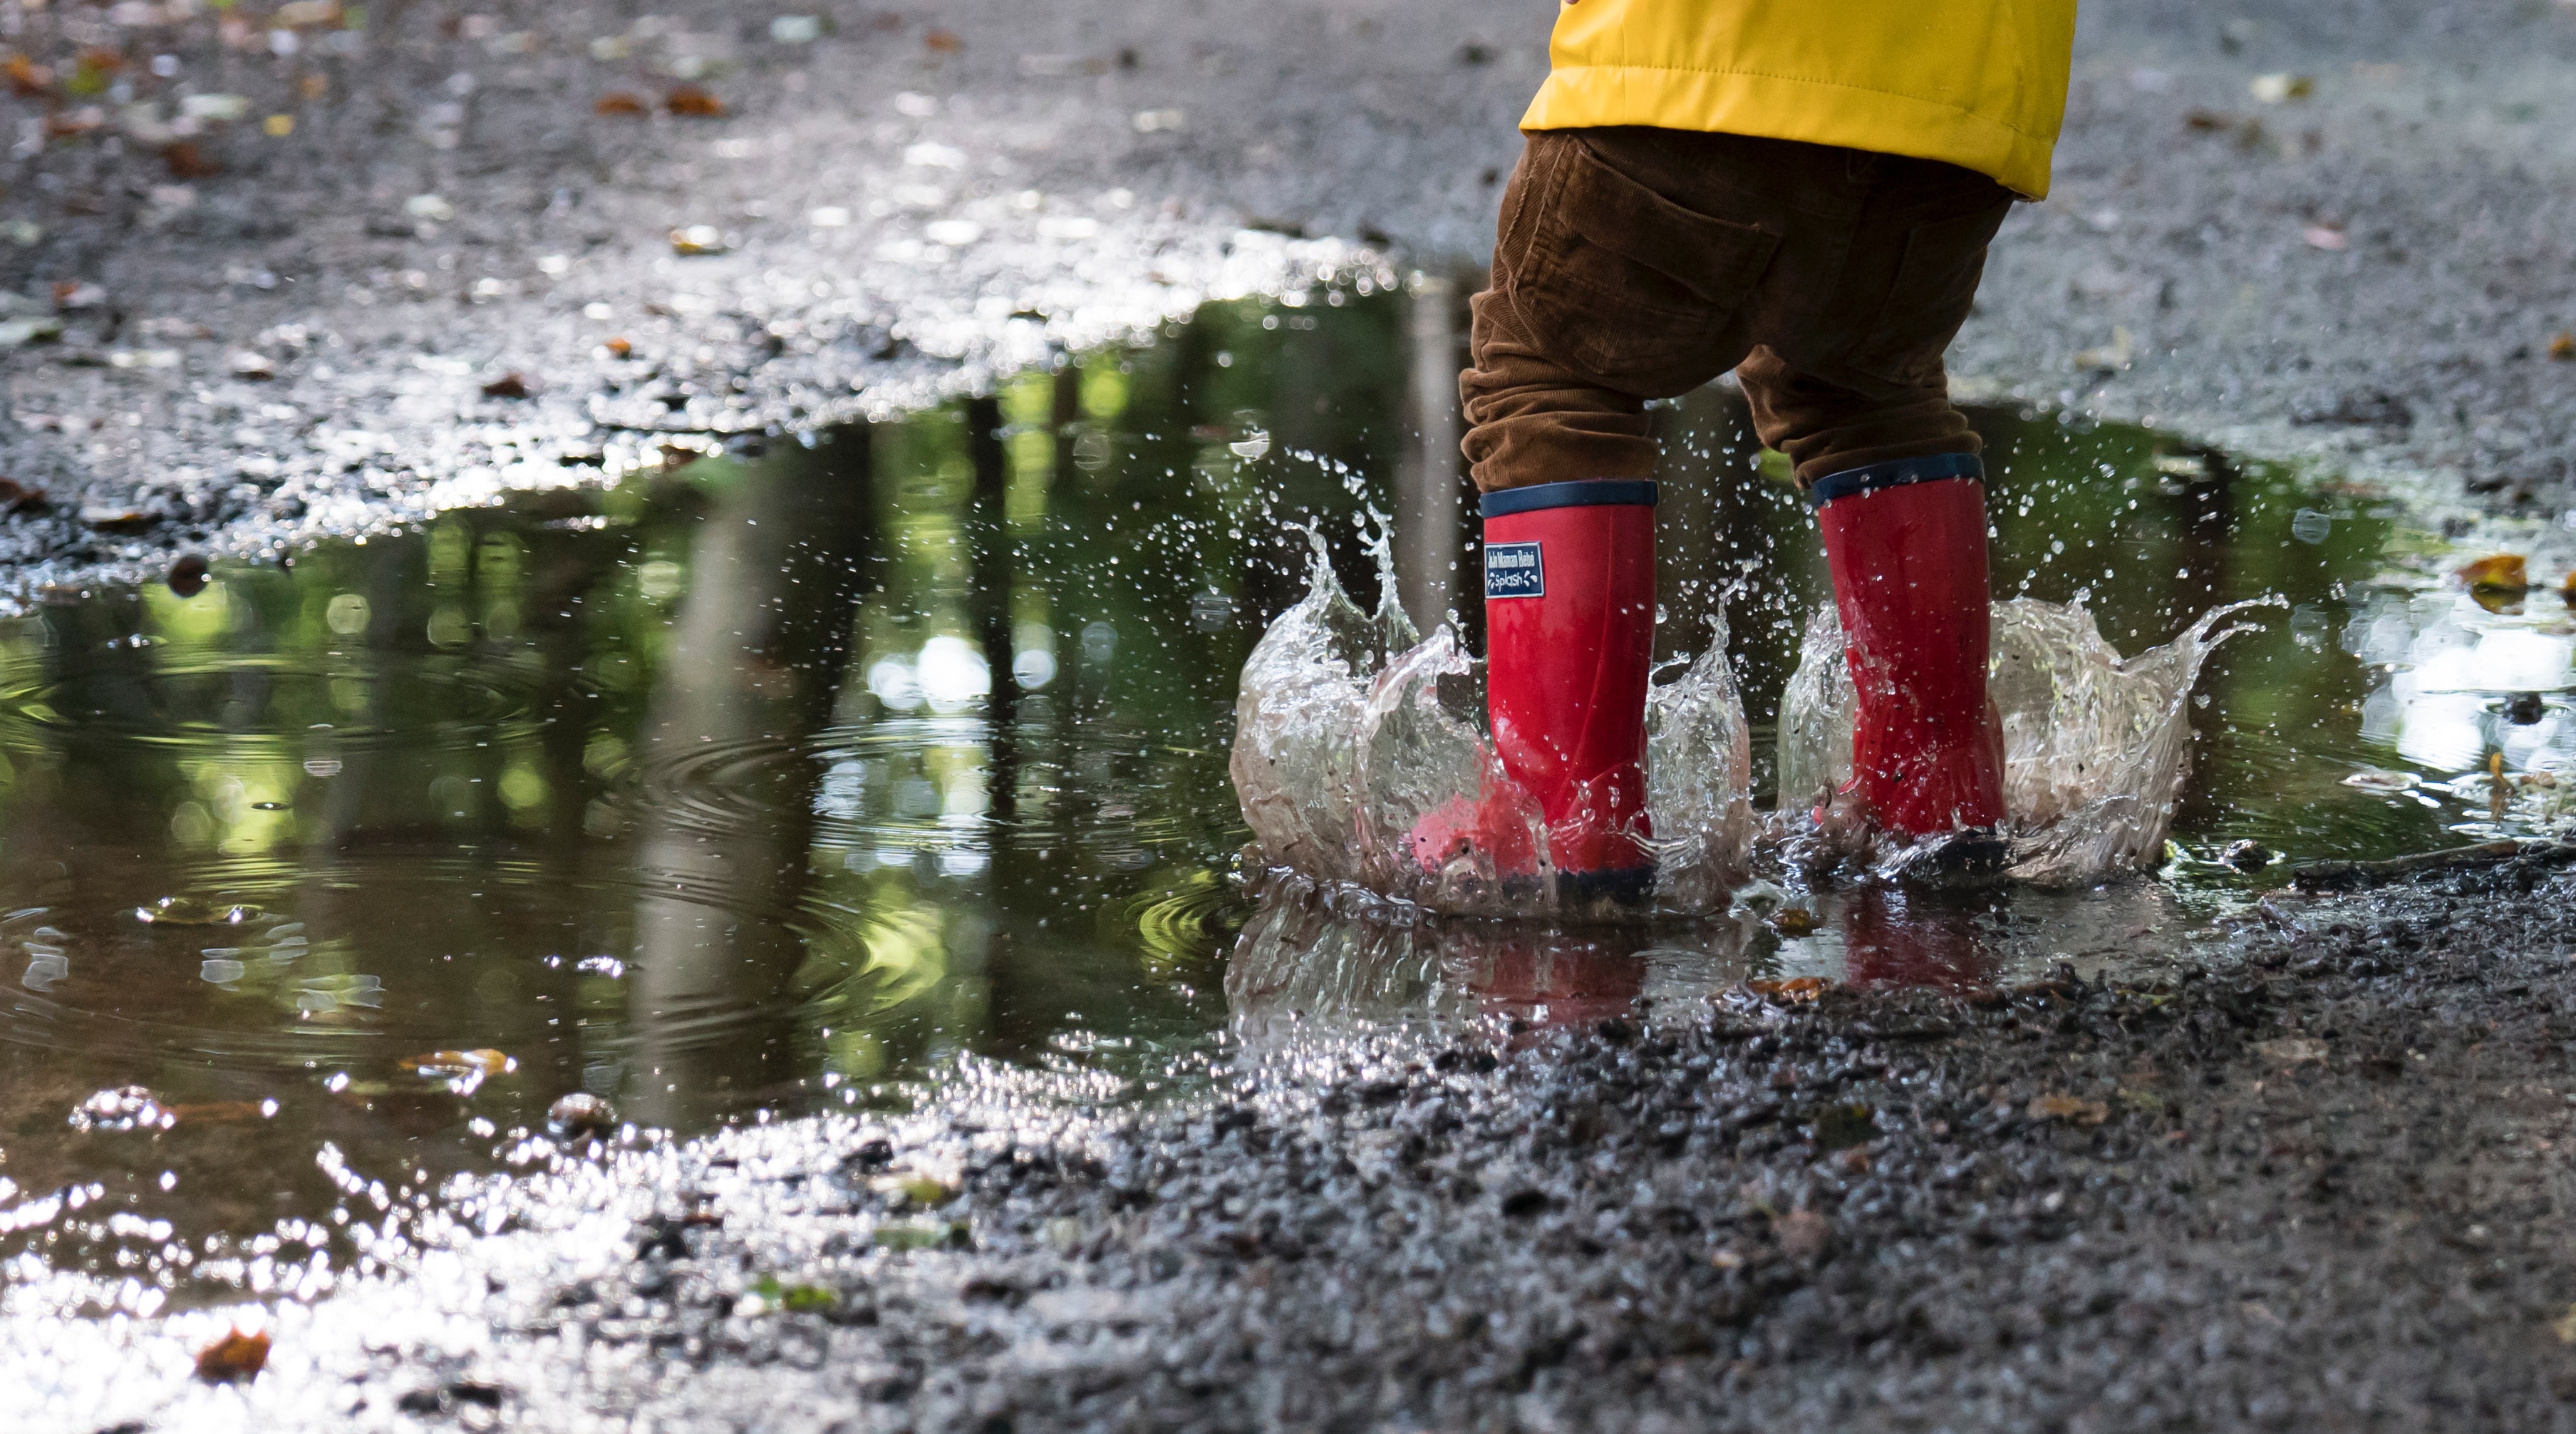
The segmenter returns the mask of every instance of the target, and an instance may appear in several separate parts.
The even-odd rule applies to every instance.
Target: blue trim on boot
[[[1985,470],[1977,454],[1948,453],[1888,461],[1827,475],[1810,485],[1806,495],[1812,507],[1819,509],[1840,498],[1855,496],[1912,483],[1958,478],[1982,480]]]
[[[1649,480],[1577,480],[1540,484],[1485,493],[1480,500],[1480,517],[1488,518],[1561,507],[1601,505],[1656,506],[1659,494],[1658,484]]]

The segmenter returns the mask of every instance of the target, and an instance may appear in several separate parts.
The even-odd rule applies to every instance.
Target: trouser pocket
[[[1641,397],[1676,396],[1706,383],[1739,358],[1742,342],[1728,329],[1770,263],[1779,238],[1760,227],[1691,211],[1623,175],[1595,156],[1574,131],[1533,133],[1522,179],[1526,190],[1509,214],[1497,253],[1498,281],[1532,344],[1549,357],[1603,386]]]

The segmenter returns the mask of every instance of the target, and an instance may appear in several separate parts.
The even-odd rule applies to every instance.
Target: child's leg
[[[1932,321],[1904,370],[1916,382],[1901,386],[1870,378],[1871,393],[1796,368],[1771,348],[1757,349],[1737,370],[1762,438],[1795,459],[1799,479],[1816,503],[1857,695],[1852,784],[1841,794],[1783,793],[1784,803],[1825,800],[1837,819],[1916,837],[1955,832],[1989,833],[2003,821],[2001,735],[1986,693],[1990,623],[1985,510],[1977,438],[1948,400],[1940,354],[1958,320]],[[2006,856],[2000,841],[1983,834],[1927,853],[1932,860],[1965,873],[1997,870]]]

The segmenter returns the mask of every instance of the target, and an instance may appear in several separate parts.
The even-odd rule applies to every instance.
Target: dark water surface
[[[2290,605],[2219,652],[2202,684],[2199,767],[2163,878],[1927,908],[1881,892],[1833,895],[1803,939],[1756,920],[1628,933],[1366,926],[1296,902],[1247,900],[1231,874],[1244,835],[1224,769],[1238,666],[1303,580],[1302,519],[1321,519],[1365,595],[1355,517],[1393,507],[1406,436],[1400,300],[1331,304],[1214,306],[1149,347],[1105,353],[909,421],[644,469],[603,490],[549,491],[277,564],[217,563],[204,589],[99,592],[0,626],[0,1251],[192,1298],[214,1289],[309,1290],[357,1260],[346,1233],[496,1160],[567,1091],[607,1096],[630,1123],[672,1129],[903,1099],[919,1078],[969,1079],[990,1063],[1040,1071],[1064,1101],[1114,1105],[1187,1088],[1230,1048],[1351,1020],[1585,1018],[1643,995],[1688,1001],[1750,975],[1965,981],[2054,961],[2154,963],[2262,883],[2213,859],[2247,838],[2297,858],[2392,855],[2545,824],[2547,790],[2523,783],[2498,825],[2485,772],[2573,767],[2568,624],[2553,595],[2498,613],[2428,579],[2438,547],[2381,501],[2130,430],[1987,412],[2001,591],[2088,601],[2124,651],[2168,638],[2212,603],[2276,593]],[[1766,771],[1769,717],[1825,578],[1809,520],[1788,488],[1762,471],[1730,393],[1711,389],[1668,410],[1664,646],[1688,651],[1723,601]]]

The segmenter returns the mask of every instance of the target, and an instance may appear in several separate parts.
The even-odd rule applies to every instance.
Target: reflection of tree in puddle
[[[2083,893],[2018,890],[1978,894],[1928,894],[1861,885],[1797,898],[1817,918],[1812,933],[1790,937],[1745,906],[1726,918],[1681,924],[1555,928],[1527,922],[1409,918],[1375,905],[1356,910],[1300,881],[1266,883],[1228,961],[1225,988],[1234,1032],[1254,1050],[1288,1045],[1306,1036],[1397,1025],[1450,1033],[1485,1027],[1584,1025],[1614,1016],[1657,1022],[1705,1016],[1710,998],[1741,982],[1813,977],[1861,988],[1919,986],[1952,988],[2037,976],[2064,962],[2085,975],[2141,976],[2170,962],[2185,944],[2187,919],[2169,887],[2138,879]],[[1765,893],[1759,904],[1769,911],[1778,893]]]

